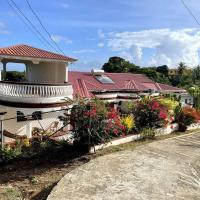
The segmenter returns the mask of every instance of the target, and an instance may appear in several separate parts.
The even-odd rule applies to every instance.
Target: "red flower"
[[[170,127],[172,130],[174,128],[172,124]]]
[[[96,117],[97,114],[97,110],[94,108],[89,111],[86,111],[84,114],[89,117]]]
[[[122,137],[125,137],[127,135],[124,133],[123,132]]]
[[[115,130],[113,131],[115,135],[118,135],[119,131],[117,129],[113,129]]]
[[[111,119],[118,119],[119,118],[118,114],[116,110],[112,109],[108,114],[108,118]]]
[[[154,101],[156,102],[153,102],[152,109],[155,110],[156,109],[160,107],[158,106],[160,106],[158,102]]]
[[[159,118],[164,119],[168,118],[167,117],[167,113],[165,111],[161,110],[159,114]]]
[[[125,131],[126,129],[127,128],[123,125],[120,126],[120,127],[122,131]]]

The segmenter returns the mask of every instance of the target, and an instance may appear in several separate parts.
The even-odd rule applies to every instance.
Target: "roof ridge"
[[[25,45],[26,44],[15,44],[17,45],[13,45],[4,47],[0,47],[0,49],[5,49],[10,48],[17,47]],[[28,45],[27,44],[27,46],[28,46]]]
[[[63,60],[70,61],[72,62],[78,60],[73,58],[66,56],[62,54],[57,53],[53,51],[49,51],[45,49],[43,49],[36,47],[25,44],[17,44],[15,45],[9,46],[1,48],[0,49],[0,55],[2,56],[6,56],[31,57],[47,59],[52,59]]]

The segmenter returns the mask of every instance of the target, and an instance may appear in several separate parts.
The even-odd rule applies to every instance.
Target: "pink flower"
[[[96,117],[97,113],[97,111],[94,107],[92,110],[88,111],[87,110],[84,114],[89,117]]]
[[[115,130],[113,131],[115,135],[118,135],[119,131],[117,129],[113,129]]]
[[[167,117],[167,113],[166,112],[161,110],[159,114],[159,118],[164,119],[168,118]]]
[[[152,109],[154,110],[158,108],[159,108],[159,103],[155,101],[154,103],[153,101]]]
[[[122,125],[119,127],[123,130],[121,131],[125,131],[126,129],[127,128],[123,125]]]
[[[123,132],[122,137],[125,137],[127,135],[124,133]]]

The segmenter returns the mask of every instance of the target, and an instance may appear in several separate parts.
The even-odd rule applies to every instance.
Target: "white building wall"
[[[42,62],[38,64],[27,64],[26,67],[26,71],[28,82],[32,83],[51,84],[63,84],[63,83],[68,81],[67,72],[67,65],[64,63],[58,63]]]
[[[48,128],[52,123],[52,122],[59,121],[58,116],[59,116],[63,115],[64,111],[59,111],[61,108],[62,107],[52,108],[42,108],[44,109],[38,108],[33,108],[35,109],[29,108],[18,108],[3,106],[0,107],[0,112],[7,112],[4,117],[4,119],[14,118],[15,119],[6,120],[2,123],[4,123],[4,130],[17,135],[27,135],[27,137],[31,137],[31,132],[26,132],[29,131],[31,126],[32,130],[34,129],[32,128],[43,128],[44,130]],[[24,115],[30,115],[34,112],[36,111],[47,112],[52,111],[56,111],[57,109],[58,111],[59,112],[54,112],[42,114],[42,120],[34,120],[19,122],[17,122],[17,111],[23,112]],[[4,140],[5,142],[9,142],[13,140],[12,139],[5,137]],[[59,122],[59,127],[62,127],[62,122]]]
[[[181,100],[181,105],[184,106],[192,105],[191,106],[194,104],[194,100],[192,96],[189,94],[183,94],[182,96],[181,94],[181,98],[180,102]]]

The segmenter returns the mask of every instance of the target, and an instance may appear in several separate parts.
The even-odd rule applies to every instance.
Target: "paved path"
[[[188,135],[151,143],[147,145],[138,147],[135,151],[124,151],[97,158],[67,174],[58,184],[53,190],[47,200],[119,200],[200,200],[200,133],[197,133]]]

